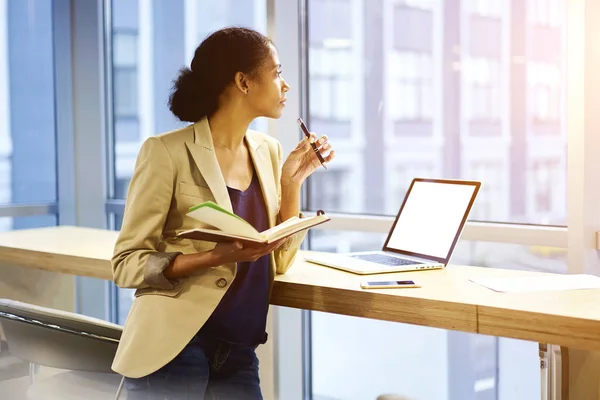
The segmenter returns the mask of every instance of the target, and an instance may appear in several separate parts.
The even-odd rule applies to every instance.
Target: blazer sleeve
[[[116,243],[111,261],[114,281],[117,286],[124,288],[143,288],[152,287],[160,289],[173,289],[174,283],[165,278],[163,272],[179,253],[168,253],[159,251],[159,245],[169,210],[174,189],[175,175],[171,158],[165,145],[159,137],[150,137],[143,143],[137,158],[132,178],[130,182],[121,229]]]
[[[294,261],[300,247],[307,233],[307,229],[289,237],[274,253],[276,268],[276,274],[283,274],[288,271]],[[277,142],[278,169],[276,176],[276,185],[278,193],[278,204],[281,205],[281,184],[280,180],[281,174],[281,166],[283,161],[283,157],[281,144]],[[282,222],[278,213],[277,224]]]

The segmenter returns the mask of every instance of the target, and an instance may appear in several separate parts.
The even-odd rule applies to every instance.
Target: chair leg
[[[119,400],[120,395],[124,384],[125,378],[125,376],[123,376],[121,380],[114,398],[114,400]]]

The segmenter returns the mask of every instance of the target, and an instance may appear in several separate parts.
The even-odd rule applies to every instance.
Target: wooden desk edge
[[[468,304],[410,297],[400,297],[367,291],[360,291],[288,282],[275,282],[271,300],[271,304],[281,306],[366,318],[411,324],[473,333],[477,332],[476,306]]]
[[[112,272],[109,260],[87,257],[81,257],[70,255],[64,255],[59,253],[43,252],[26,249],[20,249],[4,246],[0,246],[0,264],[5,265],[17,266],[37,269],[80,276],[96,278],[112,281]]]
[[[600,321],[586,319],[574,317],[566,317],[527,311],[512,310],[508,311],[498,307],[477,306],[478,324],[478,334],[505,337],[551,344],[582,349],[600,351]]]

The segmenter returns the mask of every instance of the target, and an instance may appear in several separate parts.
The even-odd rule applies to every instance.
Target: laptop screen
[[[459,238],[480,186],[480,182],[415,179],[411,185],[384,247],[384,250],[410,255],[423,257],[441,262],[447,262]]]

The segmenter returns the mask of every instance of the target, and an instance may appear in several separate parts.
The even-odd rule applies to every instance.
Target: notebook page
[[[525,277],[503,278],[494,277],[472,278],[471,281],[498,292],[529,292],[552,291],[587,289],[600,289],[600,277],[583,274],[575,274],[571,275],[556,275],[536,277],[530,276]]]
[[[250,224],[238,216],[230,212],[211,202],[206,202],[192,210],[187,215],[204,223],[212,226],[226,233],[244,236],[255,239],[261,240],[263,236]]]
[[[325,215],[302,218],[294,217],[272,228],[263,232],[269,240],[271,242],[272,242],[285,237],[295,232],[312,227],[330,219]]]

